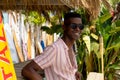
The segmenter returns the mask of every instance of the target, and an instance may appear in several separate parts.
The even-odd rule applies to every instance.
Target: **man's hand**
[[[81,73],[77,71],[75,74],[76,80],[81,80]]]

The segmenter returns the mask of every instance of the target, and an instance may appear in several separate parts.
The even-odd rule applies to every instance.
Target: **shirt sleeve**
[[[47,46],[49,47],[46,47],[43,53],[42,53],[34,59],[35,62],[43,69],[44,69],[52,65],[53,63],[54,65],[54,61],[56,57],[56,51],[55,47],[51,46]]]

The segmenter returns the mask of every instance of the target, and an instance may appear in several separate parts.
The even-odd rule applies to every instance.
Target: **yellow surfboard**
[[[16,76],[13,64],[10,54],[10,50],[8,46],[7,39],[6,41],[6,36],[4,31],[4,27],[2,26],[4,26],[2,22],[0,22],[0,80],[17,80],[16,77]]]

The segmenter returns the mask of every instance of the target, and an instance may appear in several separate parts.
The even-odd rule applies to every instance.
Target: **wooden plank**
[[[16,71],[17,80],[25,80],[21,74],[21,71],[24,66],[30,62],[30,60],[28,61],[23,62],[15,64],[14,63],[15,73]]]

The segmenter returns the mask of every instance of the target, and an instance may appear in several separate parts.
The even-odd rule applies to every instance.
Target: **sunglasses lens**
[[[77,27],[77,25],[76,24],[72,24],[69,26],[73,29],[76,29]]]
[[[78,26],[80,30],[83,30],[84,26],[85,25],[79,24],[70,24],[70,26],[72,29],[76,29]]]
[[[80,30],[83,30],[84,26],[83,24],[80,24],[79,27]]]

